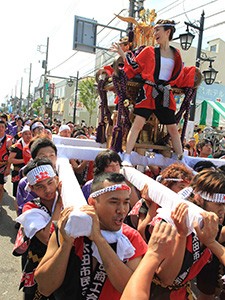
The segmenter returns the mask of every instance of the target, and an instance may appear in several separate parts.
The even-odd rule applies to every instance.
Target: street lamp
[[[195,34],[194,36],[191,32],[190,34],[189,30],[187,26],[187,32],[183,34],[180,34],[179,36],[181,48],[186,51],[187,50],[189,49],[195,36]]]
[[[184,50],[188,50],[190,47],[195,36],[191,33],[189,31],[189,27],[191,27],[199,31],[199,36],[198,41],[196,59],[196,63],[195,65],[198,69],[200,66],[200,62],[201,60],[210,62],[210,65],[208,70],[202,72],[204,77],[204,80],[208,85],[213,84],[216,78],[218,71],[212,68],[212,62],[215,60],[208,58],[202,58],[201,55],[202,42],[204,29],[204,25],[205,15],[204,10],[201,15],[200,21],[199,23],[200,25],[198,26],[194,24],[186,22],[184,22],[187,27],[186,33],[179,35],[181,47]],[[194,121],[196,104],[196,95],[195,95],[190,111],[190,121]]]
[[[207,85],[211,85],[215,81],[218,71],[217,71],[213,68],[212,67],[212,62],[215,61],[211,59],[211,61],[209,58],[210,66],[209,64],[209,69],[202,72],[204,77],[205,82]]]

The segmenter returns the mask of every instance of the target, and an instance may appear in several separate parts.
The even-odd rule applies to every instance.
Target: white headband
[[[32,131],[38,127],[45,128],[43,124],[40,122],[36,122],[32,124],[31,129]]]
[[[164,179],[164,181],[181,182],[185,182],[189,183],[189,181],[181,178],[165,178],[161,176],[163,175],[159,175],[158,177],[157,175],[156,181],[161,183]]]
[[[178,192],[179,196],[180,194],[182,198],[186,199],[190,197],[193,192],[193,188],[189,186],[190,187],[187,187]]]
[[[165,27],[163,26],[170,27],[175,27],[176,24],[171,24],[167,23],[163,24],[162,23],[160,24],[156,24],[154,27],[154,28],[159,27]]]
[[[225,194],[215,193],[211,195],[209,193],[205,192],[199,192],[198,194],[205,200],[216,203],[224,203],[225,205]]]
[[[130,187],[128,185],[124,184],[116,184],[114,185],[108,186],[102,189],[96,191],[90,194],[91,199],[92,198],[95,198],[105,193],[119,190],[128,190],[130,194],[131,190]]]
[[[204,200],[216,203],[225,203],[225,194],[215,193],[211,195],[209,193],[205,192],[200,192],[196,193],[199,194]],[[192,193],[194,193],[193,189],[192,187],[188,187],[183,189],[177,193],[182,196],[185,200],[186,199],[190,197]]]
[[[56,176],[56,175],[51,165],[42,165],[35,168],[28,172],[26,176],[27,176],[28,183],[31,185],[34,185],[46,179],[51,178]]]
[[[162,178],[162,180],[168,181],[181,182],[186,181],[184,179],[180,178]]]

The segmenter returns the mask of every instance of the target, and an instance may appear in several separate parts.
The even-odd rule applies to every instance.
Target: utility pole
[[[76,111],[77,101],[78,87],[79,75],[79,71],[77,71],[76,81],[74,93],[74,105],[73,118],[73,122],[75,125],[76,117]]]
[[[129,16],[131,17],[135,17],[135,1],[137,0],[129,0]],[[128,23],[127,32],[129,36],[129,31],[130,33],[133,29],[133,25],[132,23]]]
[[[22,102],[23,98],[22,100],[23,94],[22,90],[23,88],[23,77],[21,77],[20,93],[20,102],[18,107],[20,114],[21,112],[22,106]]]
[[[130,1],[129,8],[129,15],[130,17],[134,17],[135,15],[135,4],[136,0],[130,0],[129,3]]]
[[[43,103],[44,101],[43,106],[44,104],[43,118],[44,118],[46,110],[46,93],[47,95],[46,86],[48,81],[47,76],[48,70],[47,72],[48,68],[48,57],[49,41],[49,37],[47,37],[46,52],[46,57],[44,62],[43,60],[42,67],[44,67],[45,73],[44,71],[44,76],[43,93]]]
[[[31,103],[31,96],[30,92],[31,86],[31,77],[32,67],[32,63],[30,63],[29,76],[28,92],[28,98],[27,96],[28,100],[28,107],[27,111],[29,114],[29,110]]]
[[[199,31],[198,43],[197,50],[196,58],[196,62],[195,66],[199,68],[200,66],[201,54],[202,42],[203,38],[204,26],[205,15],[204,10],[201,15],[200,22],[200,26],[198,26],[185,22],[186,25],[188,25],[193,28]],[[193,100],[193,102],[190,109],[190,115],[189,119],[190,121],[194,121],[195,117],[196,103],[196,93],[195,96]]]
[[[129,16],[134,18],[139,15],[139,11],[143,9],[143,4],[145,0],[129,0]],[[128,23],[127,31],[128,37],[129,35],[129,40],[132,42],[130,39],[134,38],[133,37],[132,30],[133,32],[133,25],[132,23]]]

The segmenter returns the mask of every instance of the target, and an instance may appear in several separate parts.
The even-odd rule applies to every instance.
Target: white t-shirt
[[[161,66],[159,75],[159,79],[162,80],[168,81],[171,77],[173,71],[174,65],[174,60],[170,58],[168,58],[161,56]]]

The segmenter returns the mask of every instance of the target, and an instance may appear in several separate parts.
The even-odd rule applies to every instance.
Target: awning
[[[225,103],[206,100],[200,104],[196,107],[195,122],[196,124],[201,125],[216,127],[225,127]]]

